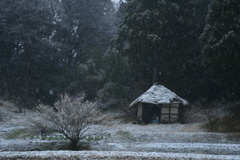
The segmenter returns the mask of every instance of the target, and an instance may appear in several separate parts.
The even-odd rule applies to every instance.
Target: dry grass
[[[36,131],[35,133],[33,130],[26,128],[18,128],[20,129],[16,129],[11,131],[4,135],[4,138],[11,140],[12,139],[25,139],[36,135]]]
[[[225,116],[221,118],[217,118],[214,120],[207,123],[202,126],[205,129],[212,132],[224,132],[228,133],[235,132],[240,133],[240,117],[237,115],[225,115]]]

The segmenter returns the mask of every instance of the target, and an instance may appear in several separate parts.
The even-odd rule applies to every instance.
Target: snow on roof
[[[159,104],[169,104],[175,102],[181,103],[185,105],[186,105],[190,104],[185,100],[178,96],[173,92],[162,85],[154,84],[154,85],[139,97],[135,100],[129,105],[130,107],[140,102],[142,103]]]

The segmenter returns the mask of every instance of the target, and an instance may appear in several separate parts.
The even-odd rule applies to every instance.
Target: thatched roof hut
[[[130,104],[129,106],[132,107],[136,106],[137,108],[137,120],[144,123],[158,123],[165,122],[163,123],[170,122],[178,122],[181,120],[182,112],[182,107],[189,104],[187,101],[178,96],[173,92],[162,85],[155,84]]]

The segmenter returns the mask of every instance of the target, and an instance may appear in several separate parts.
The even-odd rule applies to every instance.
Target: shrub
[[[221,130],[225,132],[240,132],[240,117],[238,115],[234,115],[232,114],[230,115],[225,116],[222,118],[221,125],[222,129]]]
[[[67,95],[63,95],[65,96],[62,96],[60,101],[56,102],[54,106],[53,107],[44,105],[40,105],[38,108],[40,113],[41,113],[39,118],[33,121],[34,125],[49,130],[53,130],[57,132],[62,133],[66,138],[70,140],[70,142],[69,149],[74,150],[76,150],[80,139],[87,130],[94,120],[98,112],[96,108],[96,103],[94,102],[84,101],[84,96],[83,96],[79,98],[71,98]]]
[[[214,132],[219,131],[220,127],[220,123],[221,125],[220,120],[219,118],[215,118],[215,119],[210,121],[206,124],[205,125],[204,127],[208,129],[209,131]]]

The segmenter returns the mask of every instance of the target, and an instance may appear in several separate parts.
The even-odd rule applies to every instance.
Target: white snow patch
[[[215,159],[222,160],[220,159],[229,160],[239,160],[240,156],[238,155],[215,155],[201,154],[179,153],[172,153],[150,152],[136,152],[114,151],[63,151],[33,151],[31,152],[1,152],[0,157],[1,158],[15,158],[28,159],[32,157],[33,158],[49,158],[53,159],[55,158],[62,159],[60,158],[67,159],[71,159],[71,157],[75,157],[82,158],[87,159],[85,158],[102,159],[110,158],[113,159],[140,159],[144,158],[151,159],[157,158],[166,159],[206,159],[206,160],[210,159],[214,160]]]

